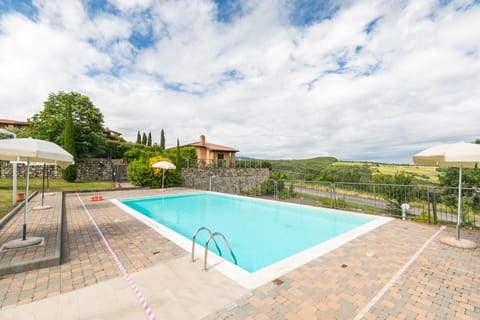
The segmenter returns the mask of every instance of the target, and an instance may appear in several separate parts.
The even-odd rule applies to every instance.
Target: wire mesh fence
[[[266,167],[266,162],[261,160],[248,160],[226,159],[207,159],[209,160],[201,159],[182,159],[182,168],[198,168],[202,169],[213,168],[264,168]]]
[[[457,220],[457,210],[458,188],[433,186],[386,184],[334,182],[317,182],[301,180],[274,180],[270,179],[263,182],[253,182],[245,177],[208,177],[189,187],[220,192],[296,203],[380,215],[397,217],[434,224],[455,224]],[[461,225],[476,228],[480,227],[480,188],[462,188],[461,215]]]

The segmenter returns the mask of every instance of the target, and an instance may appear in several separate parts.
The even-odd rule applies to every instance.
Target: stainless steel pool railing
[[[235,264],[237,265],[238,263],[236,258],[231,248],[228,243],[228,242],[223,234],[219,232],[214,232],[214,233],[210,235],[210,236],[206,242],[205,247],[204,266],[204,271],[208,271],[207,266],[207,262],[208,248],[209,242],[213,239],[215,243],[214,237],[216,236],[219,236],[223,238],[225,244],[234,260]]]
[[[208,232],[209,234],[209,239],[212,237],[212,233],[210,229],[206,227],[201,227],[197,229],[192,238],[192,244],[191,257],[191,261],[194,262],[195,260],[195,240],[200,231],[204,230]],[[221,251],[216,241],[214,239],[215,244],[220,256],[222,255]]]

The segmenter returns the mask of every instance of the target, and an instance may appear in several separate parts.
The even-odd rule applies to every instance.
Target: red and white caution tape
[[[135,294],[138,300],[145,312],[147,316],[150,320],[157,320],[153,312],[150,308],[144,297],[131,278],[129,274],[121,262],[117,255],[108,242],[103,233],[90,213],[77,193],[77,196],[82,206],[102,239],[103,242],[108,250],[112,256],[117,266],[120,270]]]

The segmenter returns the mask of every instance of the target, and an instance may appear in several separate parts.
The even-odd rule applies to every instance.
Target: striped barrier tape
[[[77,196],[82,206],[102,239],[103,242],[108,250],[112,256],[117,266],[120,270],[130,286],[142,307],[147,316],[151,320],[157,320],[153,312],[146,301],[142,294],[135,284],[131,278],[129,274],[121,262],[117,255],[108,242],[103,233],[94,219],[90,213],[81,199],[77,192]]]

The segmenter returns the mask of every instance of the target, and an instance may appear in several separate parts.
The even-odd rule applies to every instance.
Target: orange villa
[[[234,148],[210,143],[206,143],[205,135],[200,135],[200,141],[184,145],[185,146],[195,146],[198,160],[209,161],[224,160],[228,162],[234,162],[236,153],[236,152],[240,151]]]
[[[29,126],[27,125],[29,125],[27,121],[21,121],[6,119],[0,119],[0,128],[5,129],[24,128]]]

